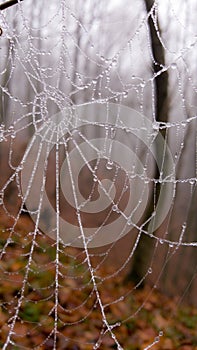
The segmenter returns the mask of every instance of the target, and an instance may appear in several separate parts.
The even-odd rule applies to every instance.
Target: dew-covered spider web
[[[150,349],[162,349],[162,338],[168,328],[160,316],[152,314],[150,299],[152,294],[158,291],[176,298],[177,306],[185,299],[197,305],[196,293],[197,289],[196,277],[197,191],[196,82],[197,78],[196,21],[197,5],[195,1],[162,1],[136,0],[132,1],[62,0],[23,0],[0,11],[0,246],[0,343],[2,349]],[[143,322],[134,323],[144,311],[149,315],[150,329],[143,333]],[[140,299],[135,293],[146,286]],[[141,335],[135,339],[136,329]]]

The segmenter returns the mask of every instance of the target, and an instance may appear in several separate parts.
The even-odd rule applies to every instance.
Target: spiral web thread
[[[1,101],[0,151],[1,163],[0,222],[1,226],[0,301],[1,349],[107,349],[113,346],[120,350],[127,347],[128,339],[120,340],[120,335],[124,326],[128,321],[136,318],[146,304],[151,293],[147,295],[140,305],[133,302],[136,289],[146,281],[150,281],[154,289],[159,285],[161,277],[169,261],[180,251],[196,247],[196,224],[195,220],[197,167],[196,146],[196,47],[195,18],[196,4],[192,1],[183,1],[178,5],[173,1],[155,1],[152,9],[147,15],[143,1],[128,2],[80,1],[38,1],[26,0],[0,13],[0,21],[2,30],[0,71]],[[126,289],[121,287],[125,270],[130,268],[136,249],[143,236],[150,236],[154,246],[143,277],[135,286],[128,283]],[[163,229],[153,232],[146,228],[155,216],[157,183],[163,184],[172,183],[172,196]],[[168,72],[169,120],[157,123],[155,107],[155,84],[156,76]],[[139,139],[136,125],[127,126],[121,119],[120,108],[132,108],[150,121],[153,130],[148,134],[149,142],[148,147]],[[148,20],[151,15],[165,54],[165,66],[161,65],[157,74],[153,73],[152,65],[156,63],[152,54]],[[116,221],[120,216],[124,219],[116,238],[93,249],[91,245],[108,223]],[[159,179],[154,177],[154,157],[150,150],[159,132],[165,134]],[[131,158],[129,147],[133,150],[132,167],[125,170],[113,159],[113,142],[116,138],[121,145],[127,164]],[[131,190],[130,178],[135,179],[142,190],[138,195],[136,204],[130,213],[126,212],[127,193]],[[139,219],[134,223],[133,215],[145,200],[146,187],[154,196],[153,211],[146,217],[147,202]],[[165,178],[166,143],[170,147],[175,173]],[[62,239],[61,226],[62,219],[77,227],[78,235],[67,241],[67,226]],[[144,344],[144,350],[157,346],[164,330],[159,328],[157,333]],[[104,209],[94,210],[87,217],[85,208],[97,203],[99,195],[106,200]],[[188,272],[188,279],[182,290],[184,295],[195,280],[196,271],[195,267]],[[52,220],[44,205],[44,194],[46,190],[55,214]],[[66,158],[66,190],[61,189],[60,179]],[[80,107],[87,111],[93,107],[95,112],[86,121],[86,113],[80,115]],[[25,168],[29,179],[22,189],[21,180]],[[69,185],[72,205],[63,200]],[[98,108],[105,110],[105,118],[101,121],[96,115]],[[117,245],[122,237],[131,237],[124,247]],[[52,117],[61,111],[63,117],[60,123]],[[120,255],[124,256],[118,266],[114,263]],[[92,232],[88,240],[85,233],[88,227]],[[42,172],[37,183],[37,174],[42,163]],[[43,215],[45,228],[41,230],[40,225]],[[157,253],[161,247],[164,251],[159,259]],[[82,160],[84,165],[80,168],[76,164]],[[35,144],[37,148],[34,154],[30,154]],[[28,205],[35,196],[34,206]],[[87,152],[93,152],[92,158],[88,158]],[[114,120],[112,125],[110,117],[112,112]],[[100,144],[94,139],[101,139]],[[80,190],[83,201],[79,197]]]

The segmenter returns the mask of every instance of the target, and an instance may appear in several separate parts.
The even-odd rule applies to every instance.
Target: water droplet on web
[[[190,179],[189,182],[191,185],[194,185],[195,181],[194,179]]]
[[[159,333],[159,337],[162,337],[163,335],[163,331],[160,331]]]
[[[151,266],[148,270],[148,273],[151,274],[152,273],[152,269]]]
[[[123,189],[123,192],[126,192],[128,189],[129,188],[127,184]]]
[[[172,63],[171,66],[172,69],[176,69],[177,68],[177,64],[176,63]]]
[[[119,350],[123,350],[122,346],[120,346],[119,343],[117,349]]]
[[[5,125],[3,124],[1,124],[0,127],[0,131],[3,131],[5,129]]]
[[[155,131],[158,131],[160,127],[160,124],[158,122],[154,122],[152,126]]]
[[[94,345],[93,349],[96,350],[99,348],[99,343],[98,343],[94,344]]]
[[[140,85],[143,89],[145,86],[145,82],[141,82]]]
[[[113,162],[112,161],[108,161],[106,164],[106,168],[109,170],[111,170],[113,167]]]
[[[116,131],[114,127],[111,127],[111,138],[113,139],[115,136],[116,135]]]
[[[157,338],[156,336],[154,340],[157,344],[160,340],[160,339],[157,335]]]
[[[113,211],[117,212],[118,208],[118,206],[116,204],[112,206],[112,211]]]
[[[127,221],[127,223],[129,226],[132,225],[132,219],[130,217]]]
[[[78,90],[83,90],[85,87],[85,85],[80,85],[79,87],[78,85]]]
[[[128,91],[124,91],[123,94],[123,98],[125,98],[125,100],[128,96]]]
[[[115,66],[117,66],[117,59],[113,59],[112,61],[112,65]]]

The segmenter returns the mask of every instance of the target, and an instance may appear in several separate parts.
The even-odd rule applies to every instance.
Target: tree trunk
[[[157,122],[164,122],[164,123],[168,121],[168,111],[169,107],[168,98],[168,72],[166,71],[158,74],[165,64],[165,54],[164,49],[161,42],[159,38],[160,32],[159,22],[157,16],[157,11],[154,0],[144,0],[145,7],[148,14],[149,14],[148,21],[150,37],[151,49],[153,75],[157,75],[154,80],[155,86],[155,116]],[[128,275],[128,279],[132,280],[136,284],[143,279],[149,266],[153,251],[154,245],[154,240],[148,236],[142,234],[137,248],[133,257],[133,262],[132,267]],[[156,190],[156,198],[154,199],[154,193],[152,193],[150,201],[149,207],[146,213],[145,222],[150,216],[154,209],[154,200],[157,202],[160,190],[159,185],[157,185]],[[160,159],[164,149],[156,149],[156,158]],[[159,169],[155,166],[154,178],[157,179],[159,178]],[[162,131],[162,135],[165,139],[165,128]],[[139,284],[142,288],[143,283]],[[147,230],[148,226],[144,228]]]

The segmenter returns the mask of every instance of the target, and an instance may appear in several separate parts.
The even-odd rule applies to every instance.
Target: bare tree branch
[[[7,9],[7,8],[12,6],[23,1],[24,0],[9,0],[1,4],[0,5],[0,10],[4,10]]]

